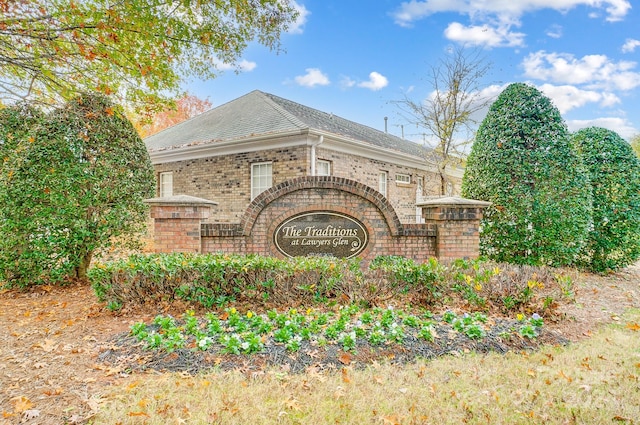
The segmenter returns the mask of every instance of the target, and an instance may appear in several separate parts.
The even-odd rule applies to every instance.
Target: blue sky
[[[384,116],[388,117],[388,131],[399,136],[403,124],[406,138],[419,140],[414,128],[402,119],[394,102],[407,96],[416,101],[426,98],[433,89],[427,82],[429,70],[457,46],[478,48],[492,67],[482,82],[486,95],[496,96],[509,83],[526,82],[536,86],[558,106],[571,132],[592,125],[612,129],[627,139],[640,132],[640,3],[629,0],[439,0],[411,1],[297,0],[296,6],[300,11],[298,22],[281,39],[284,52],[277,54],[254,43],[244,53],[238,74],[220,65],[220,77],[209,81],[191,81],[184,87],[191,93],[210,100],[214,107],[258,89],[382,130],[384,126]]]

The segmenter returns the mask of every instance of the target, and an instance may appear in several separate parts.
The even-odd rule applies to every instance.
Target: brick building
[[[218,206],[207,221],[221,223],[238,223],[252,200],[265,190],[291,179],[306,176],[332,176],[350,179],[375,189],[387,198],[402,223],[421,223],[421,209],[416,206],[430,195],[438,195],[439,181],[435,164],[430,164],[426,159],[428,151],[420,145],[351,121],[261,91],[253,91],[239,98],[145,139],[158,179],[158,196],[188,195],[217,202]],[[449,195],[457,194],[462,174],[461,168],[450,171]]]

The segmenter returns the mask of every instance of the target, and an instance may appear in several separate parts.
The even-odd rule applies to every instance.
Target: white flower
[[[210,343],[211,345],[212,340],[210,337],[206,337],[200,340],[199,340],[198,344],[199,348],[203,349],[209,345]]]

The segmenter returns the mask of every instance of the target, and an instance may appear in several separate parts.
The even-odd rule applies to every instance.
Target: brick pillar
[[[484,209],[492,204],[487,202],[456,197],[446,197],[444,198],[433,198],[420,203],[417,206],[422,208],[422,213],[426,223],[435,224],[437,229],[436,246],[436,257],[440,260],[447,261],[460,258],[477,258],[479,254],[479,228]]]
[[[148,199],[144,201],[151,207],[150,215],[153,221],[154,252],[202,252],[201,233],[201,223],[208,219],[211,213],[211,208],[218,204],[215,202],[185,195],[178,195],[169,197]]]

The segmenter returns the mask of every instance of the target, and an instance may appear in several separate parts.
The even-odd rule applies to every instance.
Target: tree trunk
[[[78,265],[75,270],[75,278],[82,280],[87,280],[87,270],[91,262],[93,253],[91,250],[90,252],[86,253]]]

